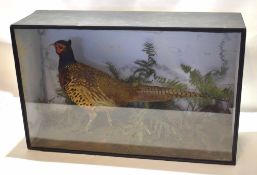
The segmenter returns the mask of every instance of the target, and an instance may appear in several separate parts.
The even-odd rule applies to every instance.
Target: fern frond
[[[191,68],[192,69],[190,66],[183,64],[181,64],[181,67],[184,72],[187,73],[191,72]]]
[[[110,62],[106,62],[106,64],[108,68],[108,69],[113,76],[115,77],[113,78],[120,79],[120,74],[116,67]]]

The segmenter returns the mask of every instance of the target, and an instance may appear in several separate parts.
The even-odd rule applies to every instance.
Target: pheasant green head
[[[60,58],[59,63],[59,68],[58,66],[59,70],[60,70],[66,66],[70,65],[71,64],[76,63],[71,45],[71,40],[66,41],[64,40],[59,40],[57,41],[53,44],[55,48],[56,53],[59,57]]]
[[[54,45],[55,49],[57,54],[60,55],[66,52],[68,52],[72,50],[71,47],[71,40],[66,41],[64,40],[59,40],[55,42]]]

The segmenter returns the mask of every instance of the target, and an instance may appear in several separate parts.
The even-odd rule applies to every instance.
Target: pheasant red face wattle
[[[62,44],[58,43],[57,43],[54,45],[55,47],[56,52],[59,56],[62,52],[63,54],[64,49],[65,51],[66,46]]]

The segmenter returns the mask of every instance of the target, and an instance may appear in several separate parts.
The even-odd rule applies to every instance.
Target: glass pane
[[[235,100],[241,33],[223,33],[176,31],[99,30],[51,29],[15,29],[16,39],[21,70],[31,142],[33,147],[62,148],[66,149],[118,153],[123,154],[144,155],[230,161],[232,154],[233,131],[235,111]]]

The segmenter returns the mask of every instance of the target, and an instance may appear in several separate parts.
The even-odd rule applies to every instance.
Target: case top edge
[[[94,26],[98,27],[102,26],[113,27],[149,27],[172,28],[224,28],[224,29],[228,28],[245,29],[245,25],[241,13],[207,12],[166,12],[144,11],[83,11],[61,10],[39,10],[11,25],[13,26],[17,25],[32,26],[40,26],[44,25],[49,26]]]

